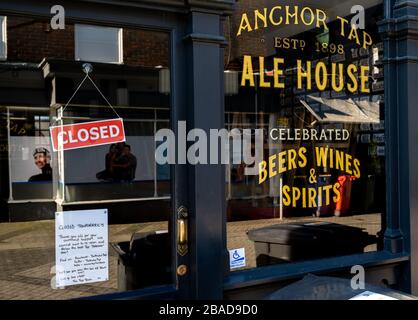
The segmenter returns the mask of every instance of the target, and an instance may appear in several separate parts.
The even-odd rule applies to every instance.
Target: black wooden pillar
[[[225,256],[224,235],[223,231],[225,226],[225,168],[221,165],[199,164],[189,166],[188,170],[189,182],[189,190],[190,240],[191,276],[193,280],[192,296],[197,299],[221,299],[223,294],[223,263]],[[204,130],[209,138],[210,129],[217,129],[224,128],[224,87],[223,71],[224,67],[223,46],[225,41],[222,30],[222,15],[220,11],[211,10],[196,1],[189,14],[188,31],[185,39],[187,50],[187,82],[188,108],[187,125],[188,129],[199,128]]]
[[[404,289],[418,295],[418,0],[401,1],[385,0],[385,19],[379,26],[384,40],[385,86],[386,146],[387,166],[387,220],[388,224],[385,236],[385,248],[393,253],[406,252],[410,254],[410,262],[403,279]]]

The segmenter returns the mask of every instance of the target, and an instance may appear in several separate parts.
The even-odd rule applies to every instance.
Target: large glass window
[[[0,228],[0,299],[65,299],[144,288],[150,286],[166,284],[172,281],[168,220],[171,212],[171,166],[157,166],[154,159],[155,148],[154,135],[159,129],[170,128],[170,35],[165,32],[120,26],[84,25],[67,22],[64,30],[52,30],[48,20],[29,16],[7,16],[8,46],[8,59],[0,63],[0,193],[1,197]],[[125,135],[124,141],[62,151],[53,151],[50,134],[50,126],[83,124],[117,118],[122,118]],[[93,69],[86,80],[82,65],[89,61]]]
[[[242,142],[242,149],[231,147],[231,162],[227,167],[227,242],[232,270],[374,251],[381,249],[385,222],[385,150],[383,102],[383,46],[378,33],[377,22],[383,17],[382,1],[306,1],[302,2],[250,1],[238,1],[234,15],[225,25],[225,32],[230,42],[225,58],[225,121],[227,130],[238,129]],[[246,264],[239,262],[245,252]],[[246,153],[252,161],[245,161]]]

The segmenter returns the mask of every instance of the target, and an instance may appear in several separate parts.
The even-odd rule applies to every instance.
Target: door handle
[[[177,250],[179,255],[183,256],[187,254],[188,250],[188,212],[186,207],[182,206],[180,206],[177,211]]]

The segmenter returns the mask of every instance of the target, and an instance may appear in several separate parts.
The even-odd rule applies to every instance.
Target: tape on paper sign
[[[229,250],[230,260],[230,267],[231,271],[233,269],[244,267],[246,266],[245,249],[246,248],[238,248],[240,249],[235,249]]]

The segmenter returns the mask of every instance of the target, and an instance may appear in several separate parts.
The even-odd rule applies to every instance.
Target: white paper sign
[[[234,269],[238,268],[245,267],[246,263],[245,252],[245,248],[238,248],[240,249],[235,249],[229,250],[230,260],[230,269]]]
[[[97,282],[105,281],[109,280],[108,254],[108,214],[107,209],[101,209],[97,210],[88,210],[57,212],[55,222],[55,240],[56,262],[56,286],[60,287]]]

